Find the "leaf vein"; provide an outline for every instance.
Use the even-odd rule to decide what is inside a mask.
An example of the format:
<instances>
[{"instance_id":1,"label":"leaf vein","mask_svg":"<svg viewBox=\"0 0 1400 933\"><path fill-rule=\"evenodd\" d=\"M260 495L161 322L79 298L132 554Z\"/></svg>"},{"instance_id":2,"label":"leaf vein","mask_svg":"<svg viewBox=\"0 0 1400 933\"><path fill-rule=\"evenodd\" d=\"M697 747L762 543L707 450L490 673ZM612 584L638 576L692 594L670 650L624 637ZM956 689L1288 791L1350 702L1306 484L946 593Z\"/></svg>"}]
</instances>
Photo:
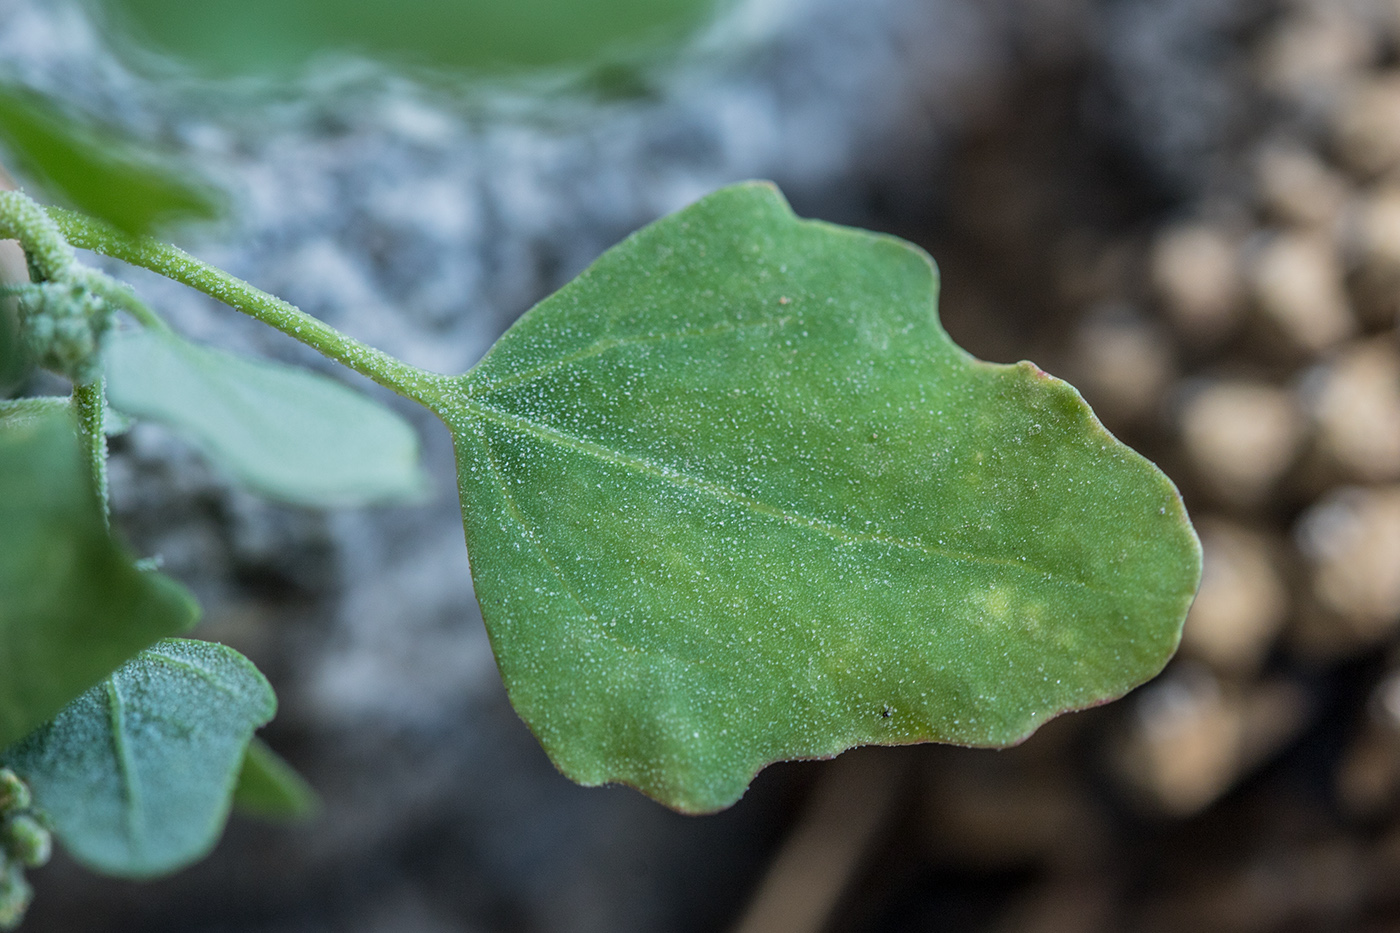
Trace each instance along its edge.
<instances>
[{"instance_id":1,"label":"leaf vein","mask_svg":"<svg viewBox=\"0 0 1400 933\"><path fill-rule=\"evenodd\" d=\"M126 740L125 705L116 676L111 676L105 683L107 693L114 751L121 780L123 796L128 800L125 812L129 842L133 853L144 850L144 821L142 817L143 804L131 750Z\"/></svg>"},{"instance_id":2,"label":"leaf vein","mask_svg":"<svg viewBox=\"0 0 1400 933\"><path fill-rule=\"evenodd\" d=\"M528 383L549 373L580 361L605 354L615 349L650 343L660 343L675 339L703 338L751 327L770 327L781 328L793 320L792 314L779 317L743 322L724 321L710 328L602 339L586 347L526 371L509 375L483 386L475 392L469 383L467 387L467 397L488 397L497 391Z\"/></svg>"},{"instance_id":3,"label":"leaf vein","mask_svg":"<svg viewBox=\"0 0 1400 933\"><path fill-rule=\"evenodd\" d=\"M835 523L769 504L737 490L711 480L693 476L675 468L617 450L591 440L573 435L529 418L499 409L470 398L466 404L471 413L494 422L501 426L636 472L645 474L761 515L815 531L841 543L854 544L878 544L958 562L1012 569L1026 573L1035 573L1078 588L1095 592L1114 592L1083 580L1073 579L1017 559L989 556L932 545L922 541L875 532L853 531Z\"/></svg>"}]
</instances>

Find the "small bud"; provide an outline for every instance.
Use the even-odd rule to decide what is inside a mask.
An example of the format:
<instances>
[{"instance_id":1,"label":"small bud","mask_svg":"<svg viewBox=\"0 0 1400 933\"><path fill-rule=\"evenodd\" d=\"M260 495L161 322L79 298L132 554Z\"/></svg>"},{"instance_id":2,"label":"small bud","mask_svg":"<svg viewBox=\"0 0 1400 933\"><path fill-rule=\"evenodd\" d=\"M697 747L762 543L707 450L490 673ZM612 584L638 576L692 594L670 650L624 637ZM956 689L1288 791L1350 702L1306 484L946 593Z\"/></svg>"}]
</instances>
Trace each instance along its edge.
<instances>
[{"instance_id":1,"label":"small bud","mask_svg":"<svg viewBox=\"0 0 1400 933\"><path fill-rule=\"evenodd\" d=\"M80 282L44 282L26 290L19 300L20 319L27 344L41 366L62 374L79 384L90 382L100 374L100 347L112 325L112 308L102 297L87 290Z\"/></svg>"},{"instance_id":2,"label":"small bud","mask_svg":"<svg viewBox=\"0 0 1400 933\"><path fill-rule=\"evenodd\" d=\"M4 826L4 846L13 859L30 868L39 868L47 863L52 853L52 838L50 832L41 825L35 817L27 814L20 814L9 817Z\"/></svg>"},{"instance_id":3,"label":"small bud","mask_svg":"<svg viewBox=\"0 0 1400 933\"><path fill-rule=\"evenodd\" d=\"M32 807L32 800L30 792L27 786L13 771L7 768L0 768L0 813L16 810L24 810Z\"/></svg>"}]
</instances>

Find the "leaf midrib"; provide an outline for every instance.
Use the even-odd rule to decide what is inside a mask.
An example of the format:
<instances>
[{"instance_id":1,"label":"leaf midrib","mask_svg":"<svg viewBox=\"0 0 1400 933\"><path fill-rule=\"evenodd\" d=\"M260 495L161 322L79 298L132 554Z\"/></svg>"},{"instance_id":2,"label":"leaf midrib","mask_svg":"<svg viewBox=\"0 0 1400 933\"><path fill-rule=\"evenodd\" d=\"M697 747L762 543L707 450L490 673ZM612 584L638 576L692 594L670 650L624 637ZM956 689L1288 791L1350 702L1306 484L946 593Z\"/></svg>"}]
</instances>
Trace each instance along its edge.
<instances>
[{"instance_id":1,"label":"leaf midrib","mask_svg":"<svg viewBox=\"0 0 1400 933\"><path fill-rule=\"evenodd\" d=\"M623 348L654 343L658 344L673 340L700 339L751 328L762 327L782 328L796 319L790 314L774 318L761 318L749 321L723 321L711 327L669 332L602 338L584 348L524 371L507 375L495 381L487 383L478 388L469 382L466 387L467 398L487 397L499 391L525 384L564 367Z\"/></svg>"},{"instance_id":2,"label":"leaf midrib","mask_svg":"<svg viewBox=\"0 0 1400 933\"><path fill-rule=\"evenodd\" d=\"M1023 560L987 556L945 547L933 546L922 541L873 532L853 531L838 524L772 505L726 486L568 433L529 418L499 409L475 398L465 398L463 403L469 415L488 420L506 428L573 451L707 495L717 501L740 506L756 514L815 531L841 543L854 544L878 544L921 553L955 562L1017 570L1093 592L1116 595L1116 591L1080 580L1067 579L1058 573L1029 564ZM497 478L505 495L503 478Z\"/></svg>"}]
</instances>

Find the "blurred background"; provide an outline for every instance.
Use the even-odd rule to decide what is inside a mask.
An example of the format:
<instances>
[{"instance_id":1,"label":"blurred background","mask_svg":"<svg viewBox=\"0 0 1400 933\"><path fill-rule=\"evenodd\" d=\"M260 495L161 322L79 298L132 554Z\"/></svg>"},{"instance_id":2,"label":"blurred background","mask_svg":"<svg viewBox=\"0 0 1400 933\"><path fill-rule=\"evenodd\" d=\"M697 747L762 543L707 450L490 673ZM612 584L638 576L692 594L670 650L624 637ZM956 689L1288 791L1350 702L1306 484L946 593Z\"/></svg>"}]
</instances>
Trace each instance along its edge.
<instances>
[{"instance_id":1,"label":"blurred background","mask_svg":"<svg viewBox=\"0 0 1400 933\"><path fill-rule=\"evenodd\" d=\"M678 817L625 788L579 789L558 775L507 705L472 598L446 434L426 415L389 400L421 426L435 493L418 507L322 513L270 504L232 485L168 432L146 424L115 440L111 483L120 531L196 591L207 610L200 634L243 650L274 680L282 709L264 735L324 796L319 820L287 829L235 818L214 856L174 878L141 885L100 880L61 858L40 873L27 931L785 931L1379 931L1400 928L1400 99L1400 2L1376 0L538 0L517 3L351 0L0 0L0 162L28 189L166 237L418 366L463 371L513 319L630 231L732 180L774 178L801 214L897 233L928 248L943 269L945 326L973 354L1005 363L1028 357L1078 385L1112 431L1165 468L1182 490L1205 545L1205 578L1178 658L1161 677L1119 703L1055 720L1016 750L860 749L831 762L774 765L730 812L703 818ZM385 397L277 334L156 277L122 272L189 337L312 365Z\"/></svg>"}]
</instances>

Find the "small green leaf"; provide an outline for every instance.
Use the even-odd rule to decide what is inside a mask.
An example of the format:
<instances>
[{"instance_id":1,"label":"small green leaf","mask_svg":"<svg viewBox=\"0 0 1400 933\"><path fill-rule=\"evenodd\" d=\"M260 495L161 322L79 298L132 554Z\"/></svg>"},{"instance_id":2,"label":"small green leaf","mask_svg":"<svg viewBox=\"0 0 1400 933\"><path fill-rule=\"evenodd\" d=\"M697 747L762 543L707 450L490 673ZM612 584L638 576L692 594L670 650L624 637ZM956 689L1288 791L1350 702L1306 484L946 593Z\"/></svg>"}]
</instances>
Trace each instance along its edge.
<instances>
[{"instance_id":1,"label":"small green leaf","mask_svg":"<svg viewBox=\"0 0 1400 933\"><path fill-rule=\"evenodd\" d=\"M186 342L172 334L145 330L113 333L106 355L109 397L114 408L129 415L163 422L192 439L207 455L245 485L269 497L307 506L348 506L411 500L421 496L427 485L419 464L418 438L411 425L390 410L362 394L312 371L264 360L256 360Z\"/></svg>"},{"instance_id":2,"label":"small green leaf","mask_svg":"<svg viewBox=\"0 0 1400 933\"><path fill-rule=\"evenodd\" d=\"M249 745L241 769L233 800L234 807L239 813L275 821L302 821L314 817L320 809L320 800L313 788L290 765L256 736Z\"/></svg>"},{"instance_id":3,"label":"small green leaf","mask_svg":"<svg viewBox=\"0 0 1400 933\"><path fill-rule=\"evenodd\" d=\"M476 590L510 699L563 773L582 783L624 782L684 812L712 811L735 802L758 769L775 760L831 756L855 745L936 741L989 747L1017 743L1052 715L1112 700L1156 674L1173 653L1201 571L1199 547L1174 486L1154 466L1109 436L1073 388L1027 363L1009 366L979 362L954 345L937 322L937 273L925 253L898 239L796 218L774 187L751 184L726 189L635 234L521 319L438 406L455 435L463 512Z\"/></svg>"},{"instance_id":4,"label":"small green leaf","mask_svg":"<svg viewBox=\"0 0 1400 933\"><path fill-rule=\"evenodd\" d=\"M158 573L137 571L131 559L108 535L70 417L52 412L28 418L0 419L0 749L29 733L144 647L166 635L186 630L198 617L198 606L184 588Z\"/></svg>"},{"instance_id":5,"label":"small green leaf","mask_svg":"<svg viewBox=\"0 0 1400 933\"><path fill-rule=\"evenodd\" d=\"M76 859L95 870L124 877L149 878L177 870L208 854L222 831L245 752L254 730L272 718L277 703L269 684L247 659L221 644L169 638L148 649L64 709L56 719L4 753L4 762L29 783L37 807L46 813L60 842Z\"/></svg>"},{"instance_id":6,"label":"small green leaf","mask_svg":"<svg viewBox=\"0 0 1400 933\"><path fill-rule=\"evenodd\" d=\"M120 135L66 112L58 103L31 90L11 84L0 84L0 139L21 167L51 192L68 200L74 207L101 218L130 233L148 233L170 222L215 219L221 212L220 200L209 186Z\"/></svg>"}]
</instances>

